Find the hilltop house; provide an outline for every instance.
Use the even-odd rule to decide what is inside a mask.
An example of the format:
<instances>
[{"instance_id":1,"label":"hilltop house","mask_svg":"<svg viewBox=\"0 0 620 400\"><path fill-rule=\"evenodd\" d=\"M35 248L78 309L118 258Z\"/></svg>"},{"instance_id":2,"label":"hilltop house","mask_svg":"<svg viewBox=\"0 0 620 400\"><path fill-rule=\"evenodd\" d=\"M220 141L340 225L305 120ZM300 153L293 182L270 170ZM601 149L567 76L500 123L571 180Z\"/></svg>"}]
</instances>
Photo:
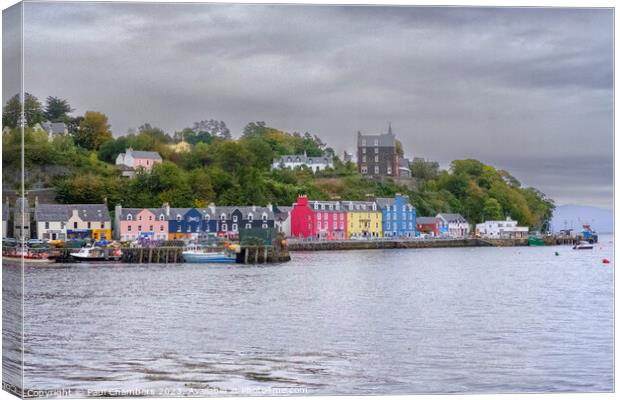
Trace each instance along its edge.
<instances>
[{"instance_id":1,"label":"hilltop house","mask_svg":"<svg viewBox=\"0 0 620 400\"><path fill-rule=\"evenodd\" d=\"M460 214L448 213L441 213L436 216L437 224L439 235L453 238L457 238L469 236L470 232L470 225L468 221Z\"/></svg>"},{"instance_id":2,"label":"hilltop house","mask_svg":"<svg viewBox=\"0 0 620 400\"><path fill-rule=\"evenodd\" d=\"M509 216L506 220L500 221L486 221L482 223L476 224L475 234L481 237L494 239L501 238L527 238L529 231L528 227L523 227L517 226L517 221L512 220Z\"/></svg>"},{"instance_id":3,"label":"hilltop house","mask_svg":"<svg viewBox=\"0 0 620 400\"><path fill-rule=\"evenodd\" d=\"M371 135L364 135L358 131L357 144L357 156L358 170L362 175L371 176L400 176L400 163L396 148L396 139L390 123L387 134Z\"/></svg>"},{"instance_id":4,"label":"hilltop house","mask_svg":"<svg viewBox=\"0 0 620 400\"><path fill-rule=\"evenodd\" d=\"M46 132L50 141L55 137L53 136L62 135L68 135L68 130L67 125L63 122L55 122L45 121L47 122L38 123L34 125L33 129Z\"/></svg>"},{"instance_id":5,"label":"hilltop house","mask_svg":"<svg viewBox=\"0 0 620 400\"><path fill-rule=\"evenodd\" d=\"M141 168L148 172L150 172L154 165L163 161L159 153L152 151L138 151L128 148L125 153L121 153L117 156L115 164L122 170L122 175L126 177L132 177L135 175L135 171Z\"/></svg>"},{"instance_id":6,"label":"hilltop house","mask_svg":"<svg viewBox=\"0 0 620 400\"><path fill-rule=\"evenodd\" d=\"M285 155L273 161L272 168L275 169L287 168L292 169L296 167L306 166L314 172L317 172L326 168L333 168L333 160L331 156L324 155L326 156L313 157L307 156L305 151L303 155Z\"/></svg>"},{"instance_id":7,"label":"hilltop house","mask_svg":"<svg viewBox=\"0 0 620 400\"><path fill-rule=\"evenodd\" d=\"M382 222L383 236L387 237L408 238L416 236L416 209L410 204L408 196L404 195L396 194L394 198L376 198L378 206L382 209Z\"/></svg>"}]
</instances>

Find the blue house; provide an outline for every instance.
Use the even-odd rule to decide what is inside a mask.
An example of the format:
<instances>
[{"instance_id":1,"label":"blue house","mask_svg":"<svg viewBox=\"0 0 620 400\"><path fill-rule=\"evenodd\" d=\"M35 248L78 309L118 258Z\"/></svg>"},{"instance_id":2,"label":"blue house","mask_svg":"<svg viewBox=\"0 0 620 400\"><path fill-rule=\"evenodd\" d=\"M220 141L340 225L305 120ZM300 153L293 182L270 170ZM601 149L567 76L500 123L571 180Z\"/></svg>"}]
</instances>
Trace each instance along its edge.
<instances>
[{"instance_id":1,"label":"blue house","mask_svg":"<svg viewBox=\"0 0 620 400\"><path fill-rule=\"evenodd\" d=\"M212 234L217 233L218 227L218 222L210 208L201 209L191 208L170 208L168 213L169 229L169 240L182 239L195 239L204 238Z\"/></svg>"},{"instance_id":2,"label":"blue house","mask_svg":"<svg viewBox=\"0 0 620 400\"><path fill-rule=\"evenodd\" d=\"M416 209L410 204L408 196L398 194L393 198L377 198L377 203L382 211L382 221L383 237L392 237L407 238L416 236Z\"/></svg>"}]
</instances>

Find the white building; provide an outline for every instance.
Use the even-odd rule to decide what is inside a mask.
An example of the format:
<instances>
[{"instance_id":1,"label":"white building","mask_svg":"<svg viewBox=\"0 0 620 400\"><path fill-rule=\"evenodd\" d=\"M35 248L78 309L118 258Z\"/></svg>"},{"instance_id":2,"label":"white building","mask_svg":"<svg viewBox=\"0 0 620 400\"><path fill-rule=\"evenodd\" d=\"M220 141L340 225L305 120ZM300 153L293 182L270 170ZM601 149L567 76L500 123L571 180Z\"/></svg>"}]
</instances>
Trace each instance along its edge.
<instances>
[{"instance_id":1,"label":"white building","mask_svg":"<svg viewBox=\"0 0 620 400\"><path fill-rule=\"evenodd\" d=\"M507 219L502 221L486 221L476 225L476 235L485 238L527 238L529 231L528 227L517 226L517 221L513 221L509 216Z\"/></svg>"},{"instance_id":2,"label":"white building","mask_svg":"<svg viewBox=\"0 0 620 400\"><path fill-rule=\"evenodd\" d=\"M333 160L331 156L309 157L305 153L302 155L285 155L273 161L272 168L275 169L288 168L292 169L296 167L306 166L314 172L317 172L328 167L333 168Z\"/></svg>"},{"instance_id":3,"label":"white building","mask_svg":"<svg viewBox=\"0 0 620 400\"><path fill-rule=\"evenodd\" d=\"M436 216L439 235L452 238L459 238L469 236L470 232L470 224L462 215L458 214L445 213L441 213Z\"/></svg>"},{"instance_id":4,"label":"white building","mask_svg":"<svg viewBox=\"0 0 620 400\"><path fill-rule=\"evenodd\" d=\"M291 237L291 211L293 207L287 206L277 206L274 210L274 225L278 232L283 233L285 237Z\"/></svg>"}]
</instances>

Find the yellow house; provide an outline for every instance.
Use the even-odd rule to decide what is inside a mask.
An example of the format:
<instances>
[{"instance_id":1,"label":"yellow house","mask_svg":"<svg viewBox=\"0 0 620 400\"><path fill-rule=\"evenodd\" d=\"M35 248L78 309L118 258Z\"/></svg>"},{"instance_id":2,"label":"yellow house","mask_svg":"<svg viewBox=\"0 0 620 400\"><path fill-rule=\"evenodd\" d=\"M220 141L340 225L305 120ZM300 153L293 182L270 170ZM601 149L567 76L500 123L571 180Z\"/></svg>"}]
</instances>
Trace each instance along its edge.
<instances>
[{"instance_id":1,"label":"yellow house","mask_svg":"<svg viewBox=\"0 0 620 400\"><path fill-rule=\"evenodd\" d=\"M376 202L360 201L344 201L342 203L347 213L347 239L362 237L373 238L382 237L382 213Z\"/></svg>"}]
</instances>

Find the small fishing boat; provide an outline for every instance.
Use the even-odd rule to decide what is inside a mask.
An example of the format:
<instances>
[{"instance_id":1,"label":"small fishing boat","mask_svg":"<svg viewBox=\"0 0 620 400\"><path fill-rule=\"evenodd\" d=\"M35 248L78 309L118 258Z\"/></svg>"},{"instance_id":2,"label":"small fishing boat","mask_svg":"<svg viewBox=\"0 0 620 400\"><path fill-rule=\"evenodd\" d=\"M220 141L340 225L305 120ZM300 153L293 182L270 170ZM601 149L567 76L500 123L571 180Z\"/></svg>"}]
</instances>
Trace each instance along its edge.
<instances>
[{"instance_id":1,"label":"small fishing boat","mask_svg":"<svg viewBox=\"0 0 620 400\"><path fill-rule=\"evenodd\" d=\"M120 259L121 255L120 249L112 249L108 252L106 252L106 248L101 247L92 245L94 246L84 247L80 249L76 252L70 254L74 259L82 261L115 261Z\"/></svg>"},{"instance_id":2,"label":"small fishing boat","mask_svg":"<svg viewBox=\"0 0 620 400\"><path fill-rule=\"evenodd\" d=\"M579 243L573 246L573 249L580 250L589 249L593 249L594 245L586 241L580 241Z\"/></svg>"},{"instance_id":3,"label":"small fishing boat","mask_svg":"<svg viewBox=\"0 0 620 400\"><path fill-rule=\"evenodd\" d=\"M544 239L538 235L534 234L532 235L530 235L528 239L528 245L531 246L545 246Z\"/></svg>"},{"instance_id":4,"label":"small fishing boat","mask_svg":"<svg viewBox=\"0 0 620 400\"><path fill-rule=\"evenodd\" d=\"M28 248L14 247L16 248L4 249L3 250L2 260L11 263L19 263L23 262L29 264L38 264L51 263L54 261L50 259L48 254L42 249L32 249Z\"/></svg>"},{"instance_id":5,"label":"small fishing boat","mask_svg":"<svg viewBox=\"0 0 620 400\"><path fill-rule=\"evenodd\" d=\"M236 256L234 253L234 249L227 248L223 251L211 251L207 248L202 248L199 246L190 246L184 251L182 253L183 258L186 263L236 263Z\"/></svg>"}]
</instances>

